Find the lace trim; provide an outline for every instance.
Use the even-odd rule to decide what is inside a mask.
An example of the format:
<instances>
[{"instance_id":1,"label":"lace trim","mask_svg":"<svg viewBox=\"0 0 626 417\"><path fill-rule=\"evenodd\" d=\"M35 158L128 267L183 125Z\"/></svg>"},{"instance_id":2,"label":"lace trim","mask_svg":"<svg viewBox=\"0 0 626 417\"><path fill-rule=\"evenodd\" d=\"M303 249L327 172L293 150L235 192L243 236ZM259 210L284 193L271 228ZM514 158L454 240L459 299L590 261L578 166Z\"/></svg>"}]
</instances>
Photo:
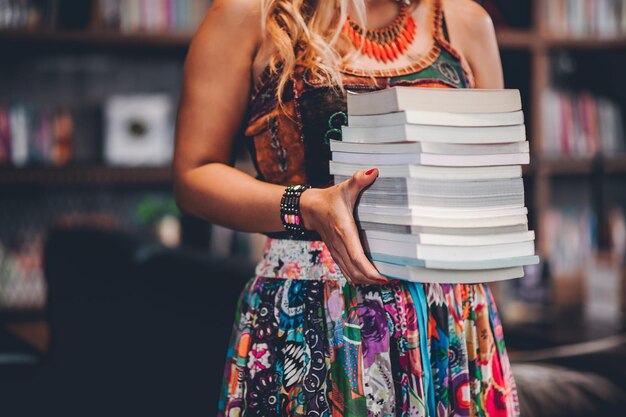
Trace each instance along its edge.
<instances>
[{"instance_id":1,"label":"lace trim","mask_svg":"<svg viewBox=\"0 0 626 417\"><path fill-rule=\"evenodd\" d=\"M343 286L347 281L339 267L332 258L328 249L323 241L302 241L283 239L275 239L269 238L266 243L262 260L256 266L256 275L261 277L287 279L312 280L326 280L339 281Z\"/></svg>"}]
</instances>

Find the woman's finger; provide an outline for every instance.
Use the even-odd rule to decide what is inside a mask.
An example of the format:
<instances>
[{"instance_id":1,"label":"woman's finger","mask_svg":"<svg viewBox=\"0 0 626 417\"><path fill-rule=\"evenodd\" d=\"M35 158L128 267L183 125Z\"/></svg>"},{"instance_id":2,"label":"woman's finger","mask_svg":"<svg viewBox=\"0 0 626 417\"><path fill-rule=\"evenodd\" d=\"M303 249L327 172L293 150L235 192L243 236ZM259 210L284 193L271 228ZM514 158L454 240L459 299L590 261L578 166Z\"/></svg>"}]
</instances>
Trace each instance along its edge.
<instances>
[{"instance_id":1,"label":"woman's finger","mask_svg":"<svg viewBox=\"0 0 626 417\"><path fill-rule=\"evenodd\" d=\"M346 280L351 284L355 283L352 275L347 266L343 256L341 254L336 248L330 240L326 245L330 253L333 260L339 267Z\"/></svg>"},{"instance_id":2,"label":"woman's finger","mask_svg":"<svg viewBox=\"0 0 626 417\"><path fill-rule=\"evenodd\" d=\"M350 264L350 269L354 279L363 283L376 284L382 283L384 279L373 266L366 257L363 251L354 222L350 216L347 216L342 220L342 224L347 225L336 229L336 235L341 238L335 247L344 261Z\"/></svg>"},{"instance_id":3,"label":"woman's finger","mask_svg":"<svg viewBox=\"0 0 626 417\"><path fill-rule=\"evenodd\" d=\"M379 273L365 254L355 226L354 227L354 232L350 234L344 243L349 254L350 254L352 263L367 279L377 283L383 283L388 282L388 279L384 277Z\"/></svg>"},{"instance_id":4,"label":"woman's finger","mask_svg":"<svg viewBox=\"0 0 626 417\"><path fill-rule=\"evenodd\" d=\"M352 209L360 193L367 187L373 183L376 179L378 175L378 169L373 168L368 170L356 171L350 179L346 180L346 190L348 198Z\"/></svg>"},{"instance_id":5,"label":"woman's finger","mask_svg":"<svg viewBox=\"0 0 626 417\"><path fill-rule=\"evenodd\" d=\"M374 285L382 283L376 279L368 276L355 264L352 255L346 246L342 244L336 248L340 253L342 258L347 260L352 278L355 283L363 284Z\"/></svg>"},{"instance_id":6,"label":"woman's finger","mask_svg":"<svg viewBox=\"0 0 626 417\"><path fill-rule=\"evenodd\" d=\"M347 248L345 242L349 237L350 233L355 233L356 229L352 215L348 214L347 210L343 209L344 213L338 215L337 224L332 231L333 240L331 242L333 249L342 261L351 277L352 281L356 282L365 283L367 281L372 284L379 283L374 280L369 280L365 274L353 263L351 252ZM350 227L351 225L354 229L354 232ZM345 226L347 223L348 227Z\"/></svg>"}]
</instances>

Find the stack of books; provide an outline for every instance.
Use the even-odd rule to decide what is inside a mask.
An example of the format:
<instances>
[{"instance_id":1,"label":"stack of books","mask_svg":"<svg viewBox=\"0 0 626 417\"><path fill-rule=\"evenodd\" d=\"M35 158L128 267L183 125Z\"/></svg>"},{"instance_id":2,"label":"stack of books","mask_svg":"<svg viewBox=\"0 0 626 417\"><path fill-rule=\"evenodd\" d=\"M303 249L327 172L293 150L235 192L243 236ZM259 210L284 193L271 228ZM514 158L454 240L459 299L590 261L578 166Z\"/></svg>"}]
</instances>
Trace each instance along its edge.
<instances>
[{"instance_id":1,"label":"stack of books","mask_svg":"<svg viewBox=\"0 0 626 417\"><path fill-rule=\"evenodd\" d=\"M329 169L336 183L344 181L356 171L376 167L380 171L377 180L361 194L355 212L364 248L381 274L394 278L423 282L486 282L523 277L523 265L537 264L539 260L535 253L534 232L528 229L527 209L525 205L521 165L529 163L529 147L526 138L520 96L518 90L441 89L406 87L395 87L373 92L348 95L348 125L342 128L342 141L331 141L332 158Z\"/></svg>"}]
</instances>

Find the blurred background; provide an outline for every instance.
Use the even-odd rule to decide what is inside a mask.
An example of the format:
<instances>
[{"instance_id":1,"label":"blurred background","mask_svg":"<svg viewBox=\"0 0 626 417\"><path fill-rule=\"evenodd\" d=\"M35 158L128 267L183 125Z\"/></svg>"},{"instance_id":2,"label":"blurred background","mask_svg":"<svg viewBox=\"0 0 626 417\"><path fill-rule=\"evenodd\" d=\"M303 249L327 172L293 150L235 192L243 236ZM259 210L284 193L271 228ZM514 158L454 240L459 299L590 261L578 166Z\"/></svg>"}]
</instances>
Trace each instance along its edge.
<instances>
[{"instance_id":1,"label":"blurred background","mask_svg":"<svg viewBox=\"0 0 626 417\"><path fill-rule=\"evenodd\" d=\"M192 35L211 1L204 0L0 0L0 414L10 416L63 412L67 415L143 414L212 415L217 400L225 351L238 295L261 253L263 236L234 232L179 213L172 195L169 167L172 155L173 127L185 55ZM507 87L521 89L532 159L524 172L530 227L537 232L537 250L543 262L527 269L525 278L493 285L518 383L524 416L622 415L626 385L626 338L623 334L626 308L626 123L626 0L482 0L496 26ZM249 154L236 150L237 167L253 174Z\"/></svg>"}]
</instances>

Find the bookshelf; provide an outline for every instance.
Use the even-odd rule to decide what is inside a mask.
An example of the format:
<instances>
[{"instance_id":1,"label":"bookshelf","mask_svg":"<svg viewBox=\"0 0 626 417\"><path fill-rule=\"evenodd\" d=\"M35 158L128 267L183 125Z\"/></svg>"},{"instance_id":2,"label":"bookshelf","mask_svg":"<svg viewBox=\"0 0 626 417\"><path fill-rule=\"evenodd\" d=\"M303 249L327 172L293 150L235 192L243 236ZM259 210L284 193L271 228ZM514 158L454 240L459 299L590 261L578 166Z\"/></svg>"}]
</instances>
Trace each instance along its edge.
<instances>
[{"instance_id":1,"label":"bookshelf","mask_svg":"<svg viewBox=\"0 0 626 417\"><path fill-rule=\"evenodd\" d=\"M10 42L14 45L45 46L61 45L67 47L77 47L84 46L95 47L138 48L174 49L182 52L186 52L191 36L186 34L158 33L138 33L126 34L94 29L79 30L75 31L46 29L40 30L8 30L0 30L0 42Z\"/></svg>"},{"instance_id":2,"label":"bookshelf","mask_svg":"<svg viewBox=\"0 0 626 417\"><path fill-rule=\"evenodd\" d=\"M552 195L562 179L575 180L580 179L591 183L594 190L606 190L605 181L612 181L623 185L622 191L626 194L626 155L596 156L591 158L549 157L540 152L546 140L543 127L546 110L542 98L543 93L554 83L551 65L555 51L601 54L618 54L626 52L626 36L569 36L552 33L546 25L543 16L547 0L529 0L531 23L524 26L498 26L496 32L505 65L505 76L508 86L522 89L532 155L530 166L524 168L531 218L531 226L537 233L538 248L546 247L546 235L540 226L550 207ZM94 52L117 56L132 56L138 60L166 56L181 66L191 37L188 33L158 31L139 31L123 33L103 27L101 17L93 10L88 24L80 29L0 29L0 52L5 51L20 57L44 53L53 55L82 54ZM170 174L167 168L114 168L100 164L57 167L0 168L0 187L35 186L59 188L78 185L141 187L169 186ZM527 69L518 71L512 81L506 63L512 59L528 61ZM604 213L598 213L598 223L605 223ZM603 207L604 202L593 201L594 208ZM606 200L606 196L596 193L594 199ZM607 241L601 227L599 241ZM620 71L626 74L626 61ZM626 91L626 82L618 86ZM624 114L625 99L620 102Z\"/></svg>"},{"instance_id":3,"label":"bookshelf","mask_svg":"<svg viewBox=\"0 0 626 417\"><path fill-rule=\"evenodd\" d=\"M546 136L545 125L549 116L548 104L543 100L544 92L563 81L553 73L557 54L574 54L579 60L579 69L585 79L582 87L600 95L613 93L623 118L626 113L626 82L606 74L592 72L593 62L606 60L620 69L623 74L626 69L626 60L618 58L626 52L626 36L622 20L622 32L608 36L572 34L554 31L548 22L547 9L559 3L561 7L573 7L574 2L566 3L567 0L530 0L529 4L531 20L529 24L512 26L502 25L495 27L505 66L505 80L507 79L506 64L506 54L521 54L529 60L527 85L521 84L517 78L507 83L507 87L520 88L526 97L526 116L529 139L531 143L531 165L526 173L527 197L530 201L532 227L536 230L537 247L542 258L547 258L546 251L552 237L546 228L554 209L553 201L564 186L575 186L588 200L590 210L596 214L597 244L593 262L612 257L607 228L607 204L621 204L622 210L626 209L626 154L598 154L588 157L577 157L566 155L552 155L543 152L552 138ZM585 295L583 289L586 271L580 269L564 273L540 272L548 275L548 281L525 290L531 294L529 306L538 301L533 294L538 292L539 286L547 287L549 292L537 297L544 297L538 304L543 304L544 311L530 320L545 321L565 313L582 314L581 309ZM626 275L626 269L622 263L614 266L622 277L622 290L626 286L623 280ZM523 313L516 313L515 319L525 320L524 315L532 316L535 312L522 308ZM507 2L494 0L481 2L499 6ZM519 293L508 299L517 307L519 297ZM572 207L556 207L564 213ZM602 83L613 86L613 92ZM579 15L576 24L585 18ZM577 26L570 22L574 33ZM620 6L626 9L626 1ZM622 310L626 301L622 299ZM551 308L545 309L547 303Z\"/></svg>"},{"instance_id":4,"label":"bookshelf","mask_svg":"<svg viewBox=\"0 0 626 417\"><path fill-rule=\"evenodd\" d=\"M118 12L111 24L100 5L116 3L109 0L38 0L32 3L45 8L37 16L39 24L7 24L6 18L20 13L0 13L0 51L3 55L0 83L0 106L16 105L47 111L61 105L71 113L73 126L72 147L72 158L62 163L34 160L20 163L0 163L0 193L11 198L3 199L0 215L0 266L13 265L24 259L33 264L40 264L41 243L50 224L96 224L123 229L142 234L154 234L154 214L174 212L169 164L129 165L108 165L105 156L105 106L109 96L167 94L175 107L180 87L183 63L193 32L211 0L164 0L158 4L180 8L168 12L177 16L155 15L152 7L149 14L138 13L139 2L125 2L124 7L133 8L133 14ZM45 304L41 273L14 268L8 275L5 268L0 279L0 324L44 319ZM209 229L193 219L180 219L183 244L195 245ZM28 5L27 1L0 4L0 8ZM185 230L194 227L193 243L185 240ZM37 282L37 291L32 292L34 278Z\"/></svg>"}]
</instances>

